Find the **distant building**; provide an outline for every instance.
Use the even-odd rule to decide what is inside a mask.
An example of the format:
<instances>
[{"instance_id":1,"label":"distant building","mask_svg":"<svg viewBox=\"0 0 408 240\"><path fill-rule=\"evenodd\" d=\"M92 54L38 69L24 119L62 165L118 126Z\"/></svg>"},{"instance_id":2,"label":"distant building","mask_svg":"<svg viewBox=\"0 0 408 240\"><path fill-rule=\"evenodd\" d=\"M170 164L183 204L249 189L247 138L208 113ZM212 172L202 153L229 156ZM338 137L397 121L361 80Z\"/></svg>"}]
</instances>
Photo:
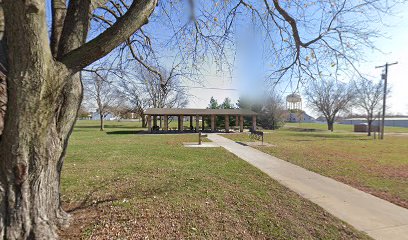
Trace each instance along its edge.
<instances>
[{"instance_id":1,"label":"distant building","mask_svg":"<svg viewBox=\"0 0 408 240\"><path fill-rule=\"evenodd\" d=\"M404 127L408 127L408 117L394 117L396 118L390 117L386 117L385 120L384 124L385 126ZM340 121L340 124L349 124L353 125L358 124L365 123L368 121L364 118L349 118L347 119L342 119L344 120ZM378 126L379 124L379 120L377 119L371 123L375 126Z\"/></svg>"},{"instance_id":2,"label":"distant building","mask_svg":"<svg viewBox=\"0 0 408 240\"><path fill-rule=\"evenodd\" d=\"M316 122L316 119L309 115L305 112L304 111L298 112L300 111L294 112L293 112L289 110L287 116L286 122L293 122L291 123L298 122L304 122L309 123Z\"/></svg>"},{"instance_id":3,"label":"distant building","mask_svg":"<svg viewBox=\"0 0 408 240\"><path fill-rule=\"evenodd\" d=\"M90 114L90 119L93 120L98 120L100 119L100 115L98 109L91 109ZM106 120L115 120L120 119L112 113L107 113L104 117L103 119Z\"/></svg>"}]
</instances>

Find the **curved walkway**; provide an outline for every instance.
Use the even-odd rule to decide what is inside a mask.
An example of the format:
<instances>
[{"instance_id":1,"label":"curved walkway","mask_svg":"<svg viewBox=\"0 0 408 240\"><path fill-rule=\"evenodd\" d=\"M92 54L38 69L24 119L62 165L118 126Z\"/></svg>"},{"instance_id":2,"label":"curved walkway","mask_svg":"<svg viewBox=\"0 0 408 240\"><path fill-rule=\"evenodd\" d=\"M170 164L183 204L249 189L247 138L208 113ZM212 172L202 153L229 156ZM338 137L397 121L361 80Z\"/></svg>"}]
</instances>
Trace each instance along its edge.
<instances>
[{"instance_id":1,"label":"curved walkway","mask_svg":"<svg viewBox=\"0 0 408 240\"><path fill-rule=\"evenodd\" d=\"M310 171L262 152L251 147L239 144L218 134L208 134L209 139L242 159L248 162L285 186L320 206L333 215L355 227L357 229L366 233L374 239L399 240L408 239L408 209L403 208L364 192L329 178Z\"/></svg>"}]
</instances>

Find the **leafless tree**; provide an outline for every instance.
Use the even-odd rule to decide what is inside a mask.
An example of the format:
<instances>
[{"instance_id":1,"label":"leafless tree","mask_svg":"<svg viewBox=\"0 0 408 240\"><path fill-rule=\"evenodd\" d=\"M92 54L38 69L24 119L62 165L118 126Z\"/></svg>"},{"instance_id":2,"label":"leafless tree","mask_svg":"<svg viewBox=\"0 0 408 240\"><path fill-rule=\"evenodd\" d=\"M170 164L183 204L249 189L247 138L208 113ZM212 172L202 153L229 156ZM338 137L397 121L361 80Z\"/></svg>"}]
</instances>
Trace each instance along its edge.
<instances>
[{"instance_id":1,"label":"leafless tree","mask_svg":"<svg viewBox=\"0 0 408 240\"><path fill-rule=\"evenodd\" d=\"M78 111L78 118L81 119L89 119L90 113L84 103L81 103L81 105Z\"/></svg>"},{"instance_id":2,"label":"leafless tree","mask_svg":"<svg viewBox=\"0 0 408 240\"><path fill-rule=\"evenodd\" d=\"M89 78L84 77L84 95L96 103L98 113L100 117L100 130L104 132L104 120L109 113L117 112L122 106L123 102L119 100L122 100L121 94L118 88L114 85L112 80L109 79L109 74L105 73L103 75L95 71Z\"/></svg>"},{"instance_id":3,"label":"leafless tree","mask_svg":"<svg viewBox=\"0 0 408 240\"><path fill-rule=\"evenodd\" d=\"M268 129L277 129L284 125L284 122L287 117L287 111L286 111L284 103L282 99L279 95L274 92L270 92L263 102L261 111L259 117L259 123L263 128Z\"/></svg>"},{"instance_id":4,"label":"leafless tree","mask_svg":"<svg viewBox=\"0 0 408 240\"><path fill-rule=\"evenodd\" d=\"M384 86L382 81L374 82L366 78L361 78L360 80L355 82L355 87L357 92L356 99L356 105L365 112L365 117L367 121L368 127L368 136L371 136L372 124L376 118L376 113L380 111L381 107L381 104L383 96L383 88Z\"/></svg>"},{"instance_id":5,"label":"leafless tree","mask_svg":"<svg viewBox=\"0 0 408 240\"><path fill-rule=\"evenodd\" d=\"M354 85L350 83L349 84L343 83L333 79L327 80L315 81L311 82L304 92L306 99L308 105L317 112L321 113L325 117L328 126L328 130L332 131L334 130L333 125L337 114L342 110L346 110L356 95L354 89Z\"/></svg>"},{"instance_id":6,"label":"leafless tree","mask_svg":"<svg viewBox=\"0 0 408 240\"><path fill-rule=\"evenodd\" d=\"M126 79L128 78L124 78L119 82L121 91L129 104L131 110L139 115L142 120L142 127L146 127L147 123L146 124L145 111L149 106L149 102L147 98L146 100L146 94L143 90L140 83L134 78Z\"/></svg>"},{"instance_id":7,"label":"leafless tree","mask_svg":"<svg viewBox=\"0 0 408 240\"><path fill-rule=\"evenodd\" d=\"M114 49L122 53L117 61L126 60L131 45L141 64L154 62L166 56L157 53L169 53L168 48L177 51L177 56L185 68L199 70L200 63L212 61L221 67L229 64L234 57L234 34L241 25L256 27L265 39L264 47L272 68L270 77L272 84L282 79L293 79L302 80L304 75L311 78L320 77L348 69L355 69L355 62L359 60L364 46L374 47L371 40L379 35L368 23L380 21L383 14L388 14L391 6L399 0L389 1L376 0L348 1L344 0L284 1L275 0L253 1L236 0L230 1L163 1L158 5L157 0L95 0L81 1L51 0L51 24L48 30L46 14L46 1L40 0L21 1L11 0L0 0L0 11L4 10L4 17L0 14L1 57L2 71L6 78L7 94L6 112L0 145L0 229L0 239L57 239L57 226L67 225L68 215L61 209L59 192L60 176L67 145L75 121L82 97L82 85L79 72L85 67L104 57ZM108 27L100 28L101 21Z\"/></svg>"},{"instance_id":8,"label":"leafless tree","mask_svg":"<svg viewBox=\"0 0 408 240\"><path fill-rule=\"evenodd\" d=\"M185 107L188 102L188 95L185 87L181 86L180 77L182 75L177 69L177 65L171 68L169 72L161 68L157 68L160 74L151 71L143 66L139 66L137 72L133 74L127 74L122 78L121 85L122 92L128 97L129 101L143 119L143 124L145 127L144 112L147 107L162 108ZM157 125L157 119L154 117L154 124Z\"/></svg>"}]
</instances>

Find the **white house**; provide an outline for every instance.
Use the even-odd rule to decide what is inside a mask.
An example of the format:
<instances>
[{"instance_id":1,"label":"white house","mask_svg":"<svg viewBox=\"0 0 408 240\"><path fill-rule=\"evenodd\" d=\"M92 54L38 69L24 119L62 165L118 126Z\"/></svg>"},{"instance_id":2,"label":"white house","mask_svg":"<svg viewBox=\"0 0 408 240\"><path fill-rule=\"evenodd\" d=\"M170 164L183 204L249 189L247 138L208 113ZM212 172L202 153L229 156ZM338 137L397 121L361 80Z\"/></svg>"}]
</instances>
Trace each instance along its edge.
<instances>
[{"instance_id":1,"label":"white house","mask_svg":"<svg viewBox=\"0 0 408 240\"><path fill-rule=\"evenodd\" d=\"M100 115L97 109L93 109L90 111L91 115L91 120L98 120L100 119ZM111 113L107 113L104 118L104 120L109 120L107 121L113 120L117 120L118 118L118 117Z\"/></svg>"}]
</instances>

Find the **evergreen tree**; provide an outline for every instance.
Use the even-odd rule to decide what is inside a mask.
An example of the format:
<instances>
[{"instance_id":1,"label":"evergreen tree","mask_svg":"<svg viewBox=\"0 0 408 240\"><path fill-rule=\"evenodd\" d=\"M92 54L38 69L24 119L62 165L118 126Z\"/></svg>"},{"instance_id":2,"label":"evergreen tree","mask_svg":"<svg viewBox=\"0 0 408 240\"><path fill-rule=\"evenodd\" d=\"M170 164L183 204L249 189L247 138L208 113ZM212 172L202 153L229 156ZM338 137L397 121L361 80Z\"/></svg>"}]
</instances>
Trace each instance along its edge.
<instances>
[{"instance_id":1,"label":"evergreen tree","mask_svg":"<svg viewBox=\"0 0 408 240\"><path fill-rule=\"evenodd\" d=\"M215 99L213 98L215 97L211 97L210 102L207 108L210 109L219 109L220 107L220 105L219 105L217 100Z\"/></svg>"}]
</instances>

